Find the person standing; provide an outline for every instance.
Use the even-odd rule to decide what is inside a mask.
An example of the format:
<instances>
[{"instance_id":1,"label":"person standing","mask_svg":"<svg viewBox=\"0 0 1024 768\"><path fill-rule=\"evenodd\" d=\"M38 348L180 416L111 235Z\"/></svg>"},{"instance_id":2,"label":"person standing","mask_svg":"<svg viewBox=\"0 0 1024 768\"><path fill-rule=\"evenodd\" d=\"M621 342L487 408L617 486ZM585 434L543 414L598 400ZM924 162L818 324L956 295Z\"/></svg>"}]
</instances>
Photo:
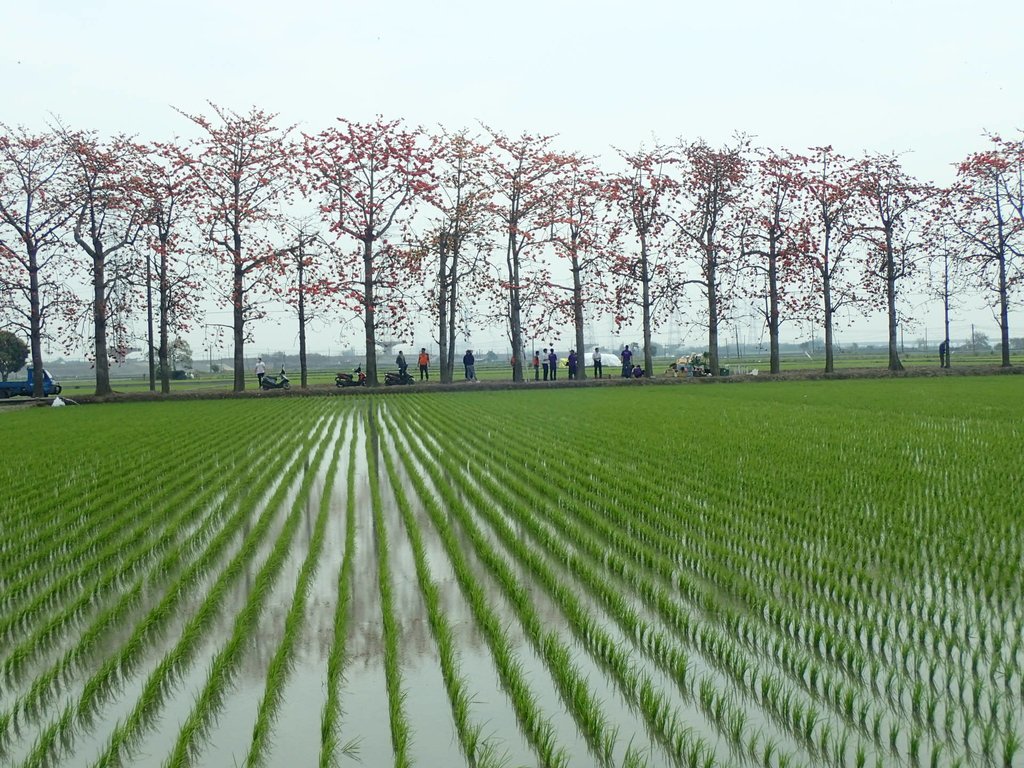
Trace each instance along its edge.
<instances>
[{"instance_id":1,"label":"person standing","mask_svg":"<svg viewBox=\"0 0 1024 768\"><path fill-rule=\"evenodd\" d=\"M553 347L552 347L548 356L548 362L550 370L550 380L555 381L559 359Z\"/></svg>"},{"instance_id":2,"label":"person standing","mask_svg":"<svg viewBox=\"0 0 1024 768\"><path fill-rule=\"evenodd\" d=\"M621 354L622 370L622 378L629 378L632 374L632 360L633 354L628 344L624 348Z\"/></svg>"},{"instance_id":3,"label":"person standing","mask_svg":"<svg viewBox=\"0 0 1024 768\"><path fill-rule=\"evenodd\" d=\"M602 358L598 347L595 347L593 357L593 363L594 379L601 379L603 374Z\"/></svg>"},{"instance_id":4,"label":"person standing","mask_svg":"<svg viewBox=\"0 0 1024 768\"><path fill-rule=\"evenodd\" d=\"M568 377L571 381L577 378L577 373L578 359L575 350L571 349L568 356Z\"/></svg>"},{"instance_id":5,"label":"person standing","mask_svg":"<svg viewBox=\"0 0 1024 768\"><path fill-rule=\"evenodd\" d=\"M467 350L463 357L463 361L465 372L465 379L470 381L475 380L475 359L472 350Z\"/></svg>"},{"instance_id":6,"label":"person standing","mask_svg":"<svg viewBox=\"0 0 1024 768\"><path fill-rule=\"evenodd\" d=\"M534 369L535 381L539 380L540 359L536 350L534 350L532 360L532 365Z\"/></svg>"},{"instance_id":7,"label":"person standing","mask_svg":"<svg viewBox=\"0 0 1024 768\"><path fill-rule=\"evenodd\" d=\"M944 368L949 367L948 362L948 344L946 340L943 340L939 346L940 363L940 367Z\"/></svg>"},{"instance_id":8,"label":"person standing","mask_svg":"<svg viewBox=\"0 0 1024 768\"><path fill-rule=\"evenodd\" d=\"M404 357L404 353L400 350L396 358L396 364L399 370L400 377L404 379L406 377L407 367L407 363Z\"/></svg>"},{"instance_id":9,"label":"person standing","mask_svg":"<svg viewBox=\"0 0 1024 768\"><path fill-rule=\"evenodd\" d=\"M430 357L425 348L422 348L418 358L420 381L429 380L429 367Z\"/></svg>"},{"instance_id":10,"label":"person standing","mask_svg":"<svg viewBox=\"0 0 1024 768\"><path fill-rule=\"evenodd\" d=\"M544 348L543 350L541 359L543 371L543 380L548 382L549 378L549 352L547 348Z\"/></svg>"},{"instance_id":11,"label":"person standing","mask_svg":"<svg viewBox=\"0 0 1024 768\"><path fill-rule=\"evenodd\" d=\"M262 386L263 379L266 373L266 366L264 362L261 357L258 357L257 362L255 366L255 374L257 378L258 382L258 387Z\"/></svg>"}]
</instances>

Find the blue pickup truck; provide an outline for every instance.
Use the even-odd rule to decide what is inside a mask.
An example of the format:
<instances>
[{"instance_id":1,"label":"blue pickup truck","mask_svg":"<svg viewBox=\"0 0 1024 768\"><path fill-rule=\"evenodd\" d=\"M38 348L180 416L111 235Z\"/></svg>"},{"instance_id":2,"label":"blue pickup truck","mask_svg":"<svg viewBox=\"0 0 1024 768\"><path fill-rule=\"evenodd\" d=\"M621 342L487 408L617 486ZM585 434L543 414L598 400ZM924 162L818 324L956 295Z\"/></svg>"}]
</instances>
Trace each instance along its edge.
<instances>
[{"instance_id":1,"label":"blue pickup truck","mask_svg":"<svg viewBox=\"0 0 1024 768\"><path fill-rule=\"evenodd\" d=\"M26 380L0 382L0 398L6 398L16 396L32 396L33 392L34 376L33 367L28 367ZM60 394L61 390L60 384L52 379L49 373L44 368L43 375L43 394L47 396Z\"/></svg>"}]
</instances>

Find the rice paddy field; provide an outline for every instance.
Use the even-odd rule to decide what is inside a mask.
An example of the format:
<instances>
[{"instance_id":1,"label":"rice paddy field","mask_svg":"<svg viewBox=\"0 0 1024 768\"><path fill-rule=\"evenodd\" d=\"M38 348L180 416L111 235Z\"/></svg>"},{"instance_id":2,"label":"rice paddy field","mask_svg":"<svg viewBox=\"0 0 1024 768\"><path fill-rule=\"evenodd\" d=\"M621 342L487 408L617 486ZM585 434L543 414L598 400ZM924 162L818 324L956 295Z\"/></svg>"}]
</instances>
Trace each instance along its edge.
<instances>
[{"instance_id":1,"label":"rice paddy field","mask_svg":"<svg viewBox=\"0 0 1024 768\"><path fill-rule=\"evenodd\" d=\"M1024 766L1024 519L1024 376L970 377L393 394L96 405L0 412L0 431L7 454L0 476L6 500L0 517L0 766L766 766Z\"/></svg>"}]
</instances>

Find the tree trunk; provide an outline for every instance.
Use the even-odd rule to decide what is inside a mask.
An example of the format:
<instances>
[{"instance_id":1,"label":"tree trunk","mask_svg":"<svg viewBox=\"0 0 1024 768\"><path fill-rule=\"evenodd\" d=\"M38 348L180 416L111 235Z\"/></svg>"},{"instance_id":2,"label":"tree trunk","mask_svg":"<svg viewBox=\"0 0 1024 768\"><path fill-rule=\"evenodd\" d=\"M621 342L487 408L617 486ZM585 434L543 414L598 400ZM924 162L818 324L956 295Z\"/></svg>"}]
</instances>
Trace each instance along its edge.
<instances>
[{"instance_id":1,"label":"tree trunk","mask_svg":"<svg viewBox=\"0 0 1024 768\"><path fill-rule=\"evenodd\" d=\"M825 373L832 373L834 369L834 351L833 324L834 310L831 293L831 273L830 250L831 226L826 219L824 238L824 246L821 266L819 270L822 280L823 305L824 315Z\"/></svg>"},{"instance_id":2,"label":"tree trunk","mask_svg":"<svg viewBox=\"0 0 1024 768\"><path fill-rule=\"evenodd\" d=\"M769 312L768 323L770 342L770 374L780 374L779 327L778 270L775 238L773 233L769 246L768 278L769 282Z\"/></svg>"},{"instance_id":3,"label":"tree trunk","mask_svg":"<svg viewBox=\"0 0 1024 768\"><path fill-rule=\"evenodd\" d=\"M161 255L159 301L159 342L158 357L161 374L161 392L167 395L170 391L170 376L168 356L169 307L170 303L169 288L167 273L168 269L166 251L162 249Z\"/></svg>"},{"instance_id":4,"label":"tree trunk","mask_svg":"<svg viewBox=\"0 0 1024 768\"><path fill-rule=\"evenodd\" d=\"M584 362L584 327L581 272L580 263L574 253L572 260L573 294L573 309L576 351L578 360L576 377L581 380L586 379L587 375L586 371L587 367Z\"/></svg>"},{"instance_id":5,"label":"tree trunk","mask_svg":"<svg viewBox=\"0 0 1024 768\"><path fill-rule=\"evenodd\" d=\"M306 333L306 324L304 294L305 289L304 282L304 257L303 250L300 243L298 254L298 308L299 355L300 371L300 388L307 389Z\"/></svg>"},{"instance_id":6,"label":"tree trunk","mask_svg":"<svg viewBox=\"0 0 1024 768\"><path fill-rule=\"evenodd\" d=\"M719 376L720 372L718 342L718 318L716 276L716 263L713 253L713 240L707 246L708 250L706 255L705 274L707 282L708 316L708 360L712 375Z\"/></svg>"},{"instance_id":7,"label":"tree trunk","mask_svg":"<svg viewBox=\"0 0 1024 768\"><path fill-rule=\"evenodd\" d=\"M651 278L649 268L648 248L645 238L641 238L641 277L642 299L642 322L644 365L645 372L650 376L653 366L653 356L651 352L651 314L650 285Z\"/></svg>"},{"instance_id":8,"label":"tree trunk","mask_svg":"<svg viewBox=\"0 0 1024 768\"><path fill-rule=\"evenodd\" d=\"M886 229L886 291L888 322L888 337L889 357L888 370L893 371L900 371L904 369L899 357L898 344L898 324L896 308L896 285L897 277L891 229Z\"/></svg>"},{"instance_id":9,"label":"tree trunk","mask_svg":"<svg viewBox=\"0 0 1024 768\"><path fill-rule=\"evenodd\" d=\"M519 276L519 255L515 248L514 241L515 236L514 231L510 227L507 255L507 265L509 276L509 305L510 339L512 350L512 376L514 382L523 382L522 351L523 346L522 341L521 314Z\"/></svg>"},{"instance_id":10,"label":"tree trunk","mask_svg":"<svg viewBox=\"0 0 1024 768\"><path fill-rule=\"evenodd\" d=\"M44 386L43 377L39 372L44 371L41 349L41 331L42 319L40 306L37 249L29 242L28 252L29 274L30 329L30 342L33 371L33 397L40 398L44 396Z\"/></svg>"},{"instance_id":11,"label":"tree trunk","mask_svg":"<svg viewBox=\"0 0 1024 768\"><path fill-rule=\"evenodd\" d=\"M373 239L369 232L363 238L364 293L363 301L364 305L365 345L367 383L371 386L378 386L375 335L375 318L372 252L373 244Z\"/></svg>"},{"instance_id":12,"label":"tree trunk","mask_svg":"<svg viewBox=\"0 0 1024 768\"><path fill-rule=\"evenodd\" d=\"M1000 317L999 322L1001 338L1001 367L1010 367L1010 351L1008 317L1008 305L1005 245L1003 245L998 259L999 273L999 301Z\"/></svg>"},{"instance_id":13,"label":"tree trunk","mask_svg":"<svg viewBox=\"0 0 1024 768\"><path fill-rule=\"evenodd\" d=\"M949 338L950 316L949 264L949 257L947 253L944 257L943 292L944 330L945 358L944 367L949 368L951 364L951 360Z\"/></svg>"},{"instance_id":14,"label":"tree trunk","mask_svg":"<svg viewBox=\"0 0 1024 768\"><path fill-rule=\"evenodd\" d=\"M233 391L240 392L245 391L244 330L244 305L243 286L244 274L239 260L240 252L236 251L235 263L233 277L233 322L232 326L233 334L233 356L234 378Z\"/></svg>"},{"instance_id":15,"label":"tree trunk","mask_svg":"<svg viewBox=\"0 0 1024 768\"><path fill-rule=\"evenodd\" d=\"M439 356L439 376L441 383L451 383L452 373L449 367L449 332L448 323L449 313L447 283L447 263L446 246L442 243L439 247L439 257L437 278L438 282L437 308Z\"/></svg>"},{"instance_id":16,"label":"tree trunk","mask_svg":"<svg viewBox=\"0 0 1024 768\"><path fill-rule=\"evenodd\" d=\"M1006 240L1000 193L1000 186L997 180L995 190L998 245L998 293L1000 312L999 322L1001 338L1001 367L1010 367L1009 329L1008 324L1008 293L1006 269L1006 252L1008 248Z\"/></svg>"},{"instance_id":17,"label":"tree trunk","mask_svg":"<svg viewBox=\"0 0 1024 768\"><path fill-rule=\"evenodd\" d=\"M152 277L152 258L147 252L146 259L146 298L147 320L147 355L149 379L149 392L155 392L156 388L155 344L154 331L153 302Z\"/></svg>"},{"instance_id":18,"label":"tree trunk","mask_svg":"<svg viewBox=\"0 0 1024 768\"><path fill-rule=\"evenodd\" d=\"M94 293L93 311L96 383L95 395L102 396L111 393L106 331L107 325L106 291L105 280L105 252L102 245L94 242L93 271Z\"/></svg>"},{"instance_id":19,"label":"tree trunk","mask_svg":"<svg viewBox=\"0 0 1024 768\"><path fill-rule=\"evenodd\" d=\"M449 282L447 311L448 315L447 320L447 357L445 361L445 372L447 376L447 382L451 383L454 379L456 335L456 317L458 305L456 277L457 259L457 254L454 254L449 275Z\"/></svg>"}]
</instances>

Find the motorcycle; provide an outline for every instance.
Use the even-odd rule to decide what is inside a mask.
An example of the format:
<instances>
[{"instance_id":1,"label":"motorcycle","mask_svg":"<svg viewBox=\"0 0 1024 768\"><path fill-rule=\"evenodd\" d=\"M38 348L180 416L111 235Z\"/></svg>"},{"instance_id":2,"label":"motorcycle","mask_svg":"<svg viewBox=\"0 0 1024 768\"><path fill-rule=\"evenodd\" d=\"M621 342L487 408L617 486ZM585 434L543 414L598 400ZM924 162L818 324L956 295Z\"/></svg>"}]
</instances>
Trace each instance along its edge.
<instances>
[{"instance_id":1,"label":"motorcycle","mask_svg":"<svg viewBox=\"0 0 1024 768\"><path fill-rule=\"evenodd\" d=\"M415 383L414 378L409 374L407 370L404 369L399 372L385 372L384 377L384 382L385 386L404 385L411 385Z\"/></svg>"},{"instance_id":2,"label":"motorcycle","mask_svg":"<svg viewBox=\"0 0 1024 768\"><path fill-rule=\"evenodd\" d=\"M285 373L284 367L278 376L264 375L262 380L261 387L264 390L279 389L290 389L290 382Z\"/></svg>"},{"instance_id":3,"label":"motorcycle","mask_svg":"<svg viewBox=\"0 0 1024 768\"><path fill-rule=\"evenodd\" d=\"M362 371L360 366L355 369L353 373L347 373L341 372L337 373L335 381L337 387L366 386L366 375Z\"/></svg>"}]
</instances>

